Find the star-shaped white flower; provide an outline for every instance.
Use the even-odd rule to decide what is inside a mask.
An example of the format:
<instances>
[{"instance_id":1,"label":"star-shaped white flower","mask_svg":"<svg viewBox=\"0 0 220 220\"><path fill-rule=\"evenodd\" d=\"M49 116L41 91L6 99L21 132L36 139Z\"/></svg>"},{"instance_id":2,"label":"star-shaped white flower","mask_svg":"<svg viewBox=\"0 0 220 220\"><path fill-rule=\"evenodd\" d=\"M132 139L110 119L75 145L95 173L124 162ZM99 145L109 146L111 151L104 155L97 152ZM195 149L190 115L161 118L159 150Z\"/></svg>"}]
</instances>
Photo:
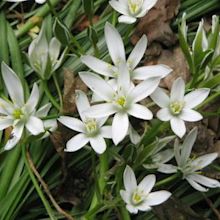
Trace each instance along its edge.
<instances>
[{"instance_id":1,"label":"star-shaped white flower","mask_svg":"<svg viewBox=\"0 0 220 220\"><path fill-rule=\"evenodd\" d=\"M131 79L138 80L144 80L151 77L157 76L162 78L169 74L173 70L165 65L160 64L158 65L145 66L136 68L143 56L146 50L147 44L147 39L144 34L137 43L127 59L126 61L126 56L123 41L119 33L116 28L114 28L111 24L107 23L105 25L105 38L109 53L113 63L113 65L109 63L103 61L95 57L88 55L82 56L81 61L91 69L95 72L104 76L106 76L114 79L118 77L120 73L119 68L122 63L126 63L129 70ZM111 84L116 84L114 80Z\"/></svg>"},{"instance_id":2,"label":"star-shaped white flower","mask_svg":"<svg viewBox=\"0 0 220 220\"><path fill-rule=\"evenodd\" d=\"M185 84L183 78L179 78L174 81L171 90L170 98L161 88L157 88L151 95L151 97L156 104L162 108L157 112L157 117L162 121L170 121L172 131L181 138L185 135L186 129L184 121L193 122L201 120L203 118L201 114L194 110L193 109L205 100L209 94L210 89L204 88L197 89L185 95Z\"/></svg>"},{"instance_id":3,"label":"star-shaped white flower","mask_svg":"<svg viewBox=\"0 0 220 220\"><path fill-rule=\"evenodd\" d=\"M138 210L143 211L147 211L151 210L151 206L159 205L160 204L166 201L171 195L171 193L167 191L163 190L154 192L150 192L155 184L156 180L156 179L155 175L151 174L147 176L137 185L137 181L134 173L132 169L128 166L126 166L123 177L125 190L120 190L121 198L125 201L127 210L131 213L135 213L134 214L138 213Z\"/></svg>"},{"instance_id":4,"label":"star-shaped white flower","mask_svg":"<svg viewBox=\"0 0 220 220\"><path fill-rule=\"evenodd\" d=\"M93 73L89 72L79 72L80 77L87 86L94 92L104 100L106 101L106 103L94 105L84 113L89 117L93 117L96 118L107 117L114 114L112 125L112 136L113 142L117 145L121 141L122 141L128 132L129 126L129 115L142 119L147 120L151 120L153 116L151 111L146 107L137 103L145 98L151 94L157 87L160 81L160 77L153 77L141 82L141 83L136 86L132 86L127 68L125 65L121 65L120 72L117 82L117 88L116 90L107 82L99 76Z\"/></svg>"},{"instance_id":5,"label":"star-shaped white flower","mask_svg":"<svg viewBox=\"0 0 220 220\"><path fill-rule=\"evenodd\" d=\"M77 92L76 90L76 105L80 116L82 120L82 121L76 118L71 117L67 116L61 116L58 120L67 127L80 133L71 138L68 142L67 142L65 151L69 152L73 152L79 150L89 142L91 146L95 151L96 153L101 154L106 150L106 144L104 138L111 138L111 126L103 126L107 119L106 117L104 118L99 118L99 119L87 117L84 113L90 106L88 99L84 92L78 90Z\"/></svg>"},{"instance_id":6,"label":"star-shaped white flower","mask_svg":"<svg viewBox=\"0 0 220 220\"><path fill-rule=\"evenodd\" d=\"M174 166L170 164L164 164L159 167L158 171L165 173L174 173L180 171L182 174L182 178L187 180L192 187L199 191L205 192L209 190L208 189L204 187L213 188L220 187L220 182L214 179L209 178L200 174L202 169L210 164L218 157L218 153L212 153L203 155L196 158L190 158L191 151L196 139L197 135L197 128L194 128L186 137L181 147L177 139L175 142L174 149L174 153L177 164L177 166Z\"/></svg>"},{"instance_id":7,"label":"star-shaped white flower","mask_svg":"<svg viewBox=\"0 0 220 220\"><path fill-rule=\"evenodd\" d=\"M124 23L130 24L136 22L137 18L139 18L145 16L150 9L156 4L157 0L111 0L109 3L115 10L122 14L118 19L119 22Z\"/></svg>"},{"instance_id":8,"label":"star-shaped white flower","mask_svg":"<svg viewBox=\"0 0 220 220\"><path fill-rule=\"evenodd\" d=\"M37 114L36 109L39 99L39 90L36 82L33 86L33 88L29 98L25 104L24 93L23 88L20 80L13 70L4 63L3 62L1 67L3 79L9 95L12 101L7 101L1 98L0 99L0 130L4 129L11 126L13 127L10 137L4 148L8 150L14 147L19 141L23 133L24 127L33 135L37 135L44 132L44 126L42 120L38 118Z\"/></svg>"},{"instance_id":9,"label":"star-shaped white flower","mask_svg":"<svg viewBox=\"0 0 220 220\"><path fill-rule=\"evenodd\" d=\"M26 0L6 0L4 1L13 2L19 2L28 1ZM47 1L45 0L35 0L36 3L41 4L45 3Z\"/></svg>"}]
</instances>

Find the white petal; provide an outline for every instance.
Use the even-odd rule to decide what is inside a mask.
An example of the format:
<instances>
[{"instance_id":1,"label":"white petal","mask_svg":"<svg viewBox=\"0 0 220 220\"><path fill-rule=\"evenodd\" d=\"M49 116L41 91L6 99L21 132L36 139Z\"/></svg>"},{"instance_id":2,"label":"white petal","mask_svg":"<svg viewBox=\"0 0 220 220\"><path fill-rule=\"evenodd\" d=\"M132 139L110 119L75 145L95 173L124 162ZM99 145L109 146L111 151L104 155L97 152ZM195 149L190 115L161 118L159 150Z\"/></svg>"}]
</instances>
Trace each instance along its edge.
<instances>
[{"instance_id":1,"label":"white petal","mask_svg":"<svg viewBox=\"0 0 220 220\"><path fill-rule=\"evenodd\" d=\"M62 123L62 124L75 131L82 132L86 131L85 130L85 127L83 123L79 119L67 116L62 116L58 118L58 121Z\"/></svg>"},{"instance_id":2,"label":"white petal","mask_svg":"<svg viewBox=\"0 0 220 220\"><path fill-rule=\"evenodd\" d=\"M167 191L163 190L160 191L154 192L153 192L148 195L146 200L145 201L149 206L153 206L158 205L166 201L171 195L171 193Z\"/></svg>"},{"instance_id":3,"label":"white petal","mask_svg":"<svg viewBox=\"0 0 220 220\"><path fill-rule=\"evenodd\" d=\"M110 55L112 60L116 67L117 66L118 66L120 62L125 62L125 51L123 42L121 37L119 33L110 23L106 23L105 26L105 38L106 42L109 52Z\"/></svg>"},{"instance_id":4,"label":"white petal","mask_svg":"<svg viewBox=\"0 0 220 220\"><path fill-rule=\"evenodd\" d=\"M113 119L112 126L112 138L115 145L116 145L123 140L126 135L128 131L129 125L128 115L125 113L116 113Z\"/></svg>"},{"instance_id":5,"label":"white petal","mask_svg":"<svg viewBox=\"0 0 220 220\"><path fill-rule=\"evenodd\" d=\"M192 161L191 165L193 166L191 167L195 167L195 171L199 170L207 166L213 162L218 156L218 153L209 153L211 154L206 154L197 158L196 159Z\"/></svg>"},{"instance_id":6,"label":"white petal","mask_svg":"<svg viewBox=\"0 0 220 220\"><path fill-rule=\"evenodd\" d=\"M12 138L9 138L9 139L4 147L5 150L9 150L13 148L19 141L22 135L24 127L24 124L22 123L18 123L13 129L10 136Z\"/></svg>"},{"instance_id":7,"label":"white petal","mask_svg":"<svg viewBox=\"0 0 220 220\"><path fill-rule=\"evenodd\" d=\"M181 114L179 116L182 120L190 122L193 122L201 120L203 117L200 113L196 111L191 109L183 108Z\"/></svg>"},{"instance_id":8,"label":"white petal","mask_svg":"<svg viewBox=\"0 0 220 220\"><path fill-rule=\"evenodd\" d=\"M124 90L125 94L130 88L131 83L130 78L130 74L128 70L128 68L126 64L127 63L122 63L119 68L119 75L117 81L118 88L122 89L123 92Z\"/></svg>"},{"instance_id":9,"label":"white petal","mask_svg":"<svg viewBox=\"0 0 220 220\"><path fill-rule=\"evenodd\" d=\"M172 173L176 173L177 171L177 167L170 164L159 164L159 166L157 170L158 171L162 173L171 174Z\"/></svg>"},{"instance_id":10,"label":"white petal","mask_svg":"<svg viewBox=\"0 0 220 220\"><path fill-rule=\"evenodd\" d=\"M130 139L132 143L136 145L137 144L140 142L141 138L141 137L138 133L131 125L130 123L129 127L129 131L128 129Z\"/></svg>"},{"instance_id":11,"label":"white petal","mask_svg":"<svg viewBox=\"0 0 220 220\"><path fill-rule=\"evenodd\" d=\"M143 10L147 10L145 9L150 10L157 2L157 0L144 0L143 7L142 6Z\"/></svg>"},{"instance_id":12,"label":"white petal","mask_svg":"<svg viewBox=\"0 0 220 220\"><path fill-rule=\"evenodd\" d=\"M57 120L55 119L50 119L43 121L44 127L44 128L52 132L56 130L58 125L57 122Z\"/></svg>"},{"instance_id":13,"label":"white petal","mask_svg":"<svg viewBox=\"0 0 220 220\"><path fill-rule=\"evenodd\" d=\"M105 100L107 101L111 101L113 97L114 91L111 87L105 80L93 73L89 72L81 72L79 73L80 77L85 84L94 92Z\"/></svg>"},{"instance_id":14,"label":"white petal","mask_svg":"<svg viewBox=\"0 0 220 220\"><path fill-rule=\"evenodd\" d=\"M51 107L51 103L47 103L49 104L46 104L39 109L36 113L35 115L38 117L46 117Z\"/></svg>"},{"instance_id":15,"label":"white petal","mask_svg":"<svg viewBox=\"0 0 220 220\"><path fill-rule=\"evenodd\" d=\"M82 56L81 59L82 63L83 63L91 69L96 72L100 74L105 76L114 77L113 72L114 74L115 69L112 65L94 57L89 55L84 55L86 56Z\"/></svg>"},{"instance_id":16,"label":"white petal","mask_svg":"<svg viewBox=\"0 0 220 220\"><path fill-rule=\"evenodd\" d=\"M76 98L75 101L77 108L78 111L82 120L84 121L86 118L84 113L85 109L86 111L90 106L88 99L86 95L83 91L77 90L76 89L75 94Z\"/></svg>"},{"instance_id":17,"label":"white petal","mask_svg":"<svg viewBox=\"0 0 220 220\"><path fill-rule=\"evenodd\" d=\"M185 138L183 143L181 152L180 165L181 167L186 164L190 156L192 149L193 145L195 142L197 135L197 128L194 128L194 129L190 131L190 132Z\"/></svg>"},{"instance_id":18,"label":"white petal","mask_svg":"<svg viewBox=\"0 0 220 220\"><path fill-rule=\"evenodd\" d=\"M6 86L8 92L13 102L14 103L15 103L20 107L24 105L24 99L23 88L20 80L13 70L3 62L2 63L1 67L3 79Z\"/></svg>"},{"instance_id":19,"label":"white petal","mask_svg":"<svg viewBox=\"0 0 220 220\"><path fill-rule=\"evenodd\" d=\"M10 103L12 102L8 102L1 98L0 99L0 113L4 115L11 115L13 113L14 109L14 106Z\"/></svg>"},{"instance_id":20,"label":"white petal","mask_svg":"<svg viewBox=\"0 0 220 220\"><path fill-rule=\"evenodd\" d=\"M37 2L35 3L42 4L46 2L46 0L34 0Z\"/></svg>"},{"instance_id":21,"label":"white petal","mask_svg":"<svg viewBox=\"0 0 220 220\"><path fill-rule=\"evenodd\" d=\"M203 192L207 192L208 190L208 189L203 187L193 180L192 181L191 176L187 176L186 180L187 180L192 187L197 190Z\"/></svg>"},{"instance_id":22,"label":"white petal","mask_svg":"<svg viewBox=\"0 0 220 220\"><path fill-rule=\"evenodd\" d=\"M174 153L173 149L166 149L166 150L158 152L155 156L157 158L159 158L157 162L160 163L165 163L172 159L174 155Z\"/></svg>"},{"instance_id":23,"label":"white petal","mask_svg":"<svg viewBox=\"0 0 220 220\"><path fill-rule=\"evenodd\" d=\"M37 135L44 132L44 126L42 120L34 116L30 116L30 117L26 124L25 125L29 132L34 135Z\"/></svg>"},{"instance_id":24,"label":"white petal","mask_svg":"<svg viewBox=\"0 0 220 220\"><path fill-rule=\"evenodd\" d=\"M110 126L103 126L100 130L100 134L105 138L112 138L112 127Z\"/></svg>"},{"instance_id":25,"label":"white petal","mask_svg":"<svg viewBox=\"0 0 220 220\"><path fill-rule=\"evenodd\" d=\"M97 135L97 136L89 138L90 143L92 148L93 148L96 153L100 154L104 153L104 152L106 149L106 144L104 139L101 135Z\"/></svg>"},{"instance_id":26,"label":"white petal","mask_svg":"<svg viewBox=\"0 0 220 220\"><path fill-rule=\"evenodd\" d=\"M154 92L158 85L160 81L160 78L156 77L152 77L144 81L139 84L133 89L132 90L129 95L131 98L133 102L138 102L150 95L150 94Z\"/></svg>"},{"instance_id":27,"label":"white petal","mask_svg":"<svg viewBox=\"0 0 220 220\"><path fill-rule=\"evenodd\" d=\"M138 118L146 120L151 120L153 117L153 115L151 111L146 107L142 105L138 104L133 104L129 110L128 111L129 114L137 118Z\"/></svg>"},{"instance_id":28,"label":"white petal","mask_svg":"<svg viewBox=\"0 0 220 220\"><path fill-rule=\"evenodd\" d=\"M179 137L182 138L186 132L186 129L184 121L176 117L173 117L170 121L172 131Z\"/></svg>"},{"instance_id":29,"label":"white petal","mask_svg":"<svg viewBox=\"0 0 220 220\"><path fill-rule=\"evenodd\" d=\"M118 22L121 23L131 24L136 22L137 19L134 17L124 15L120 15L122 16L118 17Z\"/></svg>"},{"instance_id":30,"label":"white petal","mask_svg":"<svg viewBox=\"0 0 220 220\"><path fill-rule=\"evenodd\" d=\"M49 53L52 64L55 64L56 63L59 56L61 47L61 43L54 37L53 37L50 42L49 45Z\"/></svg>"},{"instance_id":31,"label":"white petal","mask_svg":"<svg viewBox=\"0 0 220 220\"><path fill-rule=\"evenodd\" d=\"M0 131L3 130L8 127L12 125L13 125L13 119L7 118L1 118L0 116Z\"/></svg>"},{"instance_id":32,"label":"white petal","mask_svg":"<svg viewBox=\"0 0 220 220\"><path fill-rule=\"evenodd\" d=\"M83 113L88 117L95 118L99 118L106 117L110 115L115 113L116 111L116 110L115 106L111 103L105 103L103 104L99 104L92 106L87 110Z\"/></svg>"},{"instance_id":33,"label":"white petal","mask_svg":"<svg viewBox=\"0 0 220 220\"><path fill-rule=\"evenodd\" d=\"M127 204L126 207L129 212L133 214L137 214L138 213L138 209L132 205L131 204Z\"/></svg>"},{"instance_id":34,"label":"white petal","mask_svg":"<svg viewBox=\"0 0 220 220\"><path fill-rule=\"evenodd\" d=\"M133 79L140 80L144 80L151 77L158 77L163 78L167 76L168 74L172 72L172 69L169 67L165 65L160 64L158 65L146 66L140 67L134 70L132 76Z\"/></svg>"},{"instance_id":35,"label":"white petal","mask_svg":"<svg viewBox=\"0 0 220 220\"><path fill-rule=\"evenodd\" d=\"M86 134L80 133L73 137L67 142L65 151L68 152L72 152L76 151L80 149L84 146L89 142L89 139L84 135Z\"/></svg>"},{"instance_id":36,"label":"white petal","mask_svg":"<svg viewBox=\"0 0 220 220\"><path fill-rule=\"evenodd\" d=\"M162 121L167 121L171 120L172 116L170 113L169 109L167 108L164 108L160 109L157 113L157 117Z\"/></svg>"},{"instance_id":37,"label":"white petal","mask_svg":"<svg viewBox=\"0 0 220 220\"><path fill-rule=\"evenodd\" d=\"M168 96L164 91L163 89L159 88L157 88L150 96L153 101L159 106L162 108L167 108L169 106L170 100Z\"/></svg>"},{"instance_id":38,"label":"white petal","mask_svg":"<svg viewBox=\"0 0 220 220\"><path fill-rule=\"evenodd\" d=\"M32 91L28 100L26 104L25 105L27 109L28 112L31 113L34 111L38 103L39 99L39 91L38 87L36 83L34 83L32 90Z\"/></svg>"},{"instance_id":39,"label":"white petal","mask_svg":"<svg viewBox=\"0 0 220 220\"><path fill-rule=\"evenodd\" d=\"M145 191L143 192L147 194L151 191L155 184L156 180L156 176L152 174L148 175L139 183L138 188L139 189L142 191Z\"/></svg>"},{"instance_id":40,"label":"white petal","mask_svg":"<svg viewBox=\"0 0 220 220\"><path fill-rule=\"evenodd\" d=\"M125 169L123 174L123 178L125 189L128 193L131 192L133 192L137 187L137 183L136 178L134 172L131 167L127 165Z\"/></svg>"},{"instance_id":41,"label":"white petal","mask_svg":"<svg viewBox=\"0 0 220 220\"><path fill-rule=\"evenodd\" d=\"M147 204L144 202L137 206L137 208L141 211L142 211L146 212L151 210L151 207L147 206L149 205Z\"/></svg>"},{"instance_id":42,"label":"white petal","mask_svg":"<svg viewBox=\"0 0 220 220\"><path fill-rule=\"evenodd\" d=\"M109 2L109 3L113 9L114 9L120 13L126 15L128 15L129 14L128 9L125 4L121 3L120 1L112 0L110 1Z\"/></svg>"},{"instance_id":43,"label":"white petal","mask_svg":"<svg viewBox=\"0 0 220 220\"><path fill-rule=\"evenodd\" d=\"M180 78L178 78L174 81L171 89L170 98L171 102L179 101L183 101L184 97L185 89L185 83L183 79L179 77Z\"/></svg>"},{"instance_id":44,"label":"white petal","mask_svg":"<svg viewBox=\"0 0 220 220\"><path fill-rule=\"evenodd\" d=\"M132 70L136 67L142 58L144 54L147 47L147 39L146 35L143 35L137 43L132 51L129 56L127 60L127 63Z\"/></svg>"},{"instance_id":45,"label":"white petal","mask_svg":"<svg viewBox=\"0 0 220 220\"><path fill-rule=\"evenodd\" d=\"M194 174L190 175L190 177L187 177L194 181L200 184L210 188L215 188L220 187L220 182L214 179L198 174Z\"/></svg>"},{"instance_id":46,"label":"white petal","mask_svg":"<svg viewBox=\"0 0 220 220\"><path fill-rule=\"evenodd\" d=\"M120 194L125 203L129 203L130 201L130 196L131 196L129 192L128 194L128 192L124 190L120 190Z\"/></svg>"},{"instance_id":47,"label":"white petal","mask_svg":"<svg viewBox=\"0 0 220 220\"><path fill-rule=\"evenodd\" d=\"M204 101L208 96L209 95L210 89L207 89L204 88L200 89L196 89L196 90L185 95L184 100L186 109L187 108L193 108L195 107Z\"/></svg>"}]
</instances>

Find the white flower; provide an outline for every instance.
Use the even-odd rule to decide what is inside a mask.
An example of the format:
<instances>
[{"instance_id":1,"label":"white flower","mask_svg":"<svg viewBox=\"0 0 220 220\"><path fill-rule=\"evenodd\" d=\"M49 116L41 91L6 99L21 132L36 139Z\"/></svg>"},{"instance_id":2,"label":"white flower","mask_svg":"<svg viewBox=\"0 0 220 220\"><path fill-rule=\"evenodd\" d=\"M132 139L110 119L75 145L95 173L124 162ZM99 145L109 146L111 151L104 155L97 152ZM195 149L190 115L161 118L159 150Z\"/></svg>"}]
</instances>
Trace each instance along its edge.
<instances>
[{"instance_id":1,"label":"white flower","mask_svg":"<svg viewBox=\"0 0 220 220\"><path fill-rule=\"evenodd\" d=\"M201 120L203 118L201 114L192 109L197 106L205 100L209 94L210 90L206 88L197 89L189 93L184 96L185 90L185 84L182 78L179 78L174 81L171 90L170 98L161 88L157 88L151 96L151 97L156 104L162 108L157 113L157 117L162 121L170 121L172 131L181 138L185 135L186 129L184 121L193 122Z\"/></svg>"},{"instance_id":2,"label":"white flower","mask_svg":"<svg viewBox=\"0 0 220 220\"><path fill-rule=\"evenodd\" d=\"M28 1L26 0L6 0L4 1L13 2L19 2ZM36 3L41 4L45 3L47 1L45 0L35 0Z\"/></svg>"},{"instance_id":3,"label":"white flower","mask_svg":"<svg viewBox=\"0 0 220 220\"><path fill-rule=\"evenodd\" d=\"M156 4L157 0L111 0L109 3L115 10L122 14L118 19L119 22L124 23L130 24L136 22L137 18L139 18L145 16L150 9Z\"/></svg>"},{"instance_id":4,"label":"white flower","mask_svg":"<svg viewBox=\"0 0 220 220\"><path fill-rule=\"evenodd\" d=\"M179 171L183 174L182 178L187 180L192 187L199 191L205 192L209 189L205 188L206 187L213 188L220 187L220 182L214 179L209 178L200 174L202 169L210 164L218 157L218 153L214 153L206 154L197 158L190 158L190 156L192 148L197 136L197 128L194 128L186 137L181 147L177 140L175 142L174 149L174 153L177 164L177 166L175 166L168 164L161 165L158 171L165 173L174 173Z\"/></svg>"},{"instance_id":5,"label":"white flower","mask_svg":"<svg viewBox=\"0 0 220 220\"><path fill-rule=\"evenodd\" d=\"M84 113L90 117L99 118L109 116L115 114L113 119L112 128L112 136L113 142L117 145L121 141L122 141L128 132L129 126L129 120L128 116L131 115L137 118L147 120L151 120L153 116L151 111L146 107L137 103L145 98L151 94L157 87L160 81L160 77L153 77L141 82L140 84L135 87L131 85L129 74L126 66L122 64L117 82L117 90L113 89L111 85L99 76L90 72L79 72L80 77L87 86L100 97L108 103L98 104L93 106Z\"/></svg>"},{"instance_id":6,"label":"white flower","mask_svg":"<svg viewBox=\"0 0 220 220\"><path fill-rule=\"evenodd\" d=\"M33 88L29 98L25 104L24 93L23 88L21 82L18 77L11 68L10 68L4 63L2 63L2 73L3 79L7 89L9 95L12 101L6 101L0 97L0 131L8 127L12 126L13 128L9 139L5 146L5 150L8 150L14 147L19 141L23 133L24 127L33 135L37 135L44 132L44 128L42 120L38 118L35 114L36 114L36 107L38 103L39 99L39 90L36 82L33 86Z\"/></svg>"},{"instance_id":7,"label":"white flower","mask_svg":"<svg viewBox=\"0 0 220 220\"><path fill-rule=\"evenodd\" d=\"M88 118L84 113L84 111L90 107L87 97L84 92L80 91L76 91L76 105L82 121L79 120L79 119L67 116L61 116L58 120L67 127L80 133L73 137L67 142L65 151L69 152L73 152L79 150L89 142L90 142L91 146L98 154L102 154L106 149L106 144L104 138L111 138L111 127L109 126L103 126L107 119L106 117L97 119L95 118Z\"/></svg>"},{"instance_id":8,"label":"white flower","mask_svg":"<svg viewBox=\"0 0 220 220\"><path fill-rule=\"evenodd\" d=\"M117 78L120 75L119 68L122 63L126 63L129 70L131 79L138 80L144 80L151 77L156 76L163 78L170 73L172 69L165 65L160 65L162 64L157 65L147 66L136 68L138 64L142 58L146 50L147 44L147 39L145 35L143 35L134 48L126 61L126 56L123 42L121 37L118 31L111 24L107 23L105 25L105 38L109 53L113 63L112 65L97 58L89 55L82 56L81 61L91 69L97 73L101 74L101 75L113 78ZM111 82L114 84L116 81Z\"/></svg>"},{"instance_id":9,"label":"white flower","mask_svg":"<svg viewBox=\"0 0 220 220\"><path fill-rule=\"evenodd\" d=\"M151 210L151 206L159 205L160 204L166 201L171 195L171 193L167 191L163 190L154 192L150 192L155 184L156 180L156 176L152 174L147 176L137 185L137 183L135 175L132 169L128 166L126 166L123 177L125 190L120 190L120 192L122 199L127 203L126 207L129 212L134 214L138 213L138 210L143 211L147 211Z\"/></svg>"},{"instance_id":10,"label":"white flower","mask_svg":"<svg viewBox=\"0 0 220 220\"><path fill-rule=\"evenodd\" d=\"M52 73L60 66L64 56L64 53L60 56L61 43L54 37L48 43L45 32L45 25L43 25L39 34L31 43L28 49L28 55L30 64L34 71L39 74L39 76L43 79L49 79Z\"/></svg>"}]
</instances>

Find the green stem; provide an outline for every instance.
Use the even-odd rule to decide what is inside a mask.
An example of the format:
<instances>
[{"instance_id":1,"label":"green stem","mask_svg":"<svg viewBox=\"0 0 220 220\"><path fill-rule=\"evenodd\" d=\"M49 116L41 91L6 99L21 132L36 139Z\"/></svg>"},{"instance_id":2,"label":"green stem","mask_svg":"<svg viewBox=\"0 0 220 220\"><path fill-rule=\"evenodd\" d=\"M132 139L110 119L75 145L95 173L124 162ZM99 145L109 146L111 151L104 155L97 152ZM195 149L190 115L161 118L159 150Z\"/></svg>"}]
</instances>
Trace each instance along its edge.
<instances>
[{"instance_id":1,"label":"green stem","mask_svg":"<svg viewBox=\"0 0 220 220\"><path fill-rule=\"evenodd\" d=\"M131 220L130 215L127 210L126 208L122 207L120 209L120 213L123 220Z\"/></svg>"},{"instance_id":2,"label":"green stem","mask_svg":"<svg viewBox=\"0 0 220 220\"><path fill-rule=\"evenodd\" d=\"M174 180L175 180L179 177L179 173L176 173L162 180L158 181L155 185L155 187L159 187L167 184L173 181Z\"/></svg>"},{"instance_id":3,"label":"green stem","mask_svg":"<svg viewBox=\"0 0 220 220\"><path fill-rule=\"evenodd\" d=\"M60 104L60 109L62 112L63 108L63 102L62 93L60 89L59 82L58 84L57 77L55 75L55 73L52 75L54 82L59 98Z\"/></svg>"},{"instance_id":4,"label":"green stem","mask_svg":"<svg viewBox=\"0 0 220 220\"><path fill-rule=\"evenodd\" d=\"M51 220L55 220L58 219L54 216L52 208L51 209L50 205L44 195L33 173L32 172L31 168L26 156L26 148L24 143L22 146L22 155L28 172L31 179L36 190L44 205Z\"/></svg>"},{"instance_id":5,"label":"green stem","mask_svg":"<svg viewBox=\"0 0 220 220\"><path fill-rule=\"evenodd\" d=\"M58 110L60 111L60 106L57 102L56 100L51 93L48 87L47 82L46 80L42 80L42 85L44 89L44 91L46 95L51 102L54 107Z\"/></svg>"}]
</instances>

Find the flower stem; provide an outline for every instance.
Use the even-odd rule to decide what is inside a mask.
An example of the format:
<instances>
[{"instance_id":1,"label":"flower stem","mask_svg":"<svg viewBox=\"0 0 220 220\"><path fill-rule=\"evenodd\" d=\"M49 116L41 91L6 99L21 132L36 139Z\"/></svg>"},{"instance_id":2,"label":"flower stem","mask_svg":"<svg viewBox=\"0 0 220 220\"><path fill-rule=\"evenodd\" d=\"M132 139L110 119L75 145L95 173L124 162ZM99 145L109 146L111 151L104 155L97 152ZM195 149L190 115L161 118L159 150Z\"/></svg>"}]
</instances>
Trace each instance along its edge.
<instances>
[{"instance_id":1,"label":"flower stem","mask_svg":"<svg viewBox=\"0 0 220 220\"><path fill-rule=\"evenodd\" d=\"M60 104L60 109L62 112L63 108L63 100L62 95L59 84L57 80L57 77L55 75L54 73L53 76L52 75L54 82L59 98Z\"/></svg>"},{"instance_id":2,"label":"flower stem","mask_svg":"<svg viewBox=\"0 0 220 220\"><path fill-rule=\"evenodd\" d=\"M48 98L56 109L60 111L60 106L56 100L51 93L48 87L47 82L46 80L42 80L42 83L44 90L45 93Z\"/></svg>"},{"instance_id":3,"label":"flower stem","mask_svg":"<svg viewBox=\"0 0 220 220\"><path fill-rule=\"evenodd\" d=\"M155 185L155 187L159 187L167 184L173 181L174 180L175 180L179 177L179 173L176 173L162 180L157 182Z\"/></svg>"},{"instance_id":4,"label":"flower stem","mask_svg":"<svg viewBox=\"0 0 220 220\"><path fill-rule=\"evenodd\" d=\"M54 215L52 208L51 208L49 203L45 197L34 175L31 170L30 165L27 159L26 150L26 146L24 143L22 146L22 154L25 164L26 167L30 177L36 190L44 205L51 220L55 220L57 219Z\"/></svg>"},{"instance_id":5,"label":"flower stem","mask_svg":"<svg viewBox=\"0 0 220 220\"><path fill-rule=\"evenodd\" d=\"M123 207L120 208L120 213L123 220L131 220L130 215L127 210L128 209L126 209Z\"/></svg>"}]
</instances>

